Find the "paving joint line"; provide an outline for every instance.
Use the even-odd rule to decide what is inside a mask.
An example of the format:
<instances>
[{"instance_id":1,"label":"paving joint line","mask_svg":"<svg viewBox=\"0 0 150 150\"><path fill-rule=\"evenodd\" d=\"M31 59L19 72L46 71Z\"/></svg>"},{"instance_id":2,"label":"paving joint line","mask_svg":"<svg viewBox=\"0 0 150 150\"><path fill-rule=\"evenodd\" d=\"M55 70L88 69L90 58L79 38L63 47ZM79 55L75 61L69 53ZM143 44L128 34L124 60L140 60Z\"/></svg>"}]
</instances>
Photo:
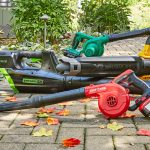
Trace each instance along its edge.
<instances>
[{"instance_id":1,"label":"paving joint line","mask_svg":"<svg viewBox=\"0 0 150 150\"><path fill-rule=\"evenodd\" d=\"M144 144L145 150L150 150L146 144Z\"/></svg>"},{"instance_id":2,"label":"paving joint line","mask_svg":"<svg viewBox=\"0 0 150 150\"><path fill-rule=\"evenodd\" d=\"M22 150L25 150L27 143L23 143L25 144Z\"/></svg>"},{"instance_id":3,"label":"paving joint line","mask_svg":"<svg viewBox=\"0 0 150 150\"><path fill-rule=\"evenodd\" d=\"M135 127L135 128L138 132L138 128L134 119L135 118L131 118Z\"/></svg>"},{"instance_id":4,"label":"paving joint line","mask_svg":"<svg viewBox=\"0 0 150 150\"><path fill-rule=\"evenodd\" d=\"M87 134L87 130L88 129L84 128L84 139L83 143L84 141L83 146L83 150L86 150L86 140Z\"/></svg>"},{"instance_id":5,"label":"paving joint line","mask_svg":"<svg viewBox=\"0 0 150 150\"><path fill-rule=\"evenodd\" d=\"M20 110L12 121L10 125L9 126L10 129L11 125L13 125L13 124L18 116L18 115L22 113L21 112Z\"/></svg>"},{"instance_id":6,"label":"paving joint line","mask_svg":"<svg viewBox=\"0 0 150 150\"><path fill-rule=\"evenodd\" d=\"M113 134L111 137L112 137L112 141L114 149L115 150L116 150L115 141Z\"/></svg>"},{"instance_id":7,"label":"paving joint line","mask_svg":"<svg viewBox=\"0 0 150 150\"><path fill-rule=\"evenodd\" d=\"M30 134L31 136L33 132L33 130L37 127L35 126L34 126L31 131ZM41 118L37 118L36 123L38 123L40 119Z\"/></svg>"},{"instance_id":8,"label":"paving joint line","mask_svg":"<svg viewBox=\"0 0 150 150\"><path fill-rule=\"evenodd\" d=\"M83 121L87 121L86 117L87 113L87 104L85 104L84 107L84 117Z\"/></svg>"},{"instance_id":9,"label":"paving joint line","mask_svg":"<svg viewBox=\"0 0 150 150\"><path fill-rule=\"evenodd\" d=\"M57 133L54 143L58 143L57 142L59 136L60 130L61 130L63 121L61 122L60 123Z\"/></svg>"}]
</instances>

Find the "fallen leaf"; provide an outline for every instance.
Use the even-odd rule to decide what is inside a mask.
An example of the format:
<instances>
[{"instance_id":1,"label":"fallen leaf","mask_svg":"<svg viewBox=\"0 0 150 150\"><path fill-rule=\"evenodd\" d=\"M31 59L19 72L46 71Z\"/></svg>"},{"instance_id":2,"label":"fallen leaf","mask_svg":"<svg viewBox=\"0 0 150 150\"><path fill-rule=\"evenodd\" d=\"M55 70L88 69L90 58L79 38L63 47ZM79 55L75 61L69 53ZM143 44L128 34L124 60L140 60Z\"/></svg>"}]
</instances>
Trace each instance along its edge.
<instances>
[{"instance_id":1,"label":"fallen leaf","mask_svg":"<svg viewBox=\"0 0 150 150\"><path fill-rule=\"evenodd\" d=\"M129 143L129 145L134 146L136 144L132 143Z\"/></svg>"},{"instance_id":2,"label":"fallen leaf","mask_svg":"<svg viewBox=\"0 0 150 150\"><path fill-rule=\"evenodd\" d=\"M40 113L36 116L40 118L46 118L50 116L46 113Z\"/></svg>"},{"instance_id":3,"label":"fallen leaf","mask_svg":"<svg viewBox=\"0 0 150 150\"><path fill-rule=\"evenodd\" d=\"M16 102L17 100L15 96L9 96L4 99L7 101L12 102Z\"/></svg>"},{"instance_id":4,"label":"fallen leaf","mask_svg":"<svg viewBox=\"0 0 150 150\"><path fill-rule=\"evenodd\" d=\"M142 129L141 129L137 131L137 135L150 136L150 130Z\"/></svg>"},{"instance_id":5,"label":"fallen leaf","mask_svg":"<svg viewBox=\"0 0 150 150\"><path fill-rule=\"evenodd\" d=\"M4 33L1 29L0 32L0 34L3 34Z\"/></svg>"},{"instance_id":6,"label":"fallen leaf","mask_svg":"<svg viewBox=\"0 0 150 150\"><path fill-rule=\"evenodd\" d=\"M32 121L25 121L21 123L21 125L30 126L34 127L39 125L39 123Z\"/></svg>"},{"instance_id":7,"label":"fallen leaf","mask_svg":"<svg viewBox=\"0 0 150 150\"><path fill-rule=\"evenodd\" d=\"M122 115L121 118L132 118L136 116L135 114L126 114L126 113Z\"/></svg>"},{"instance_id":8,"label":"fallen leaf","mask_svg":"<svg viewBox=\"0 0 150 150\"><path fill-rule=\"evenodd\" d=\"M46 131L46 129L45 128L42 128L38 131L31 134L34 136L39 136L37 137L46 136L52 136L53 131L51 130Z\"/></svg>"},{"instance_id":9,"label":"fallen leaf","mask_svg":"<svg viewBox=\"0 0 150 150\"><path fill-rule=\"evenodd\" d=\"M71 102L66 102L58 103L59 106L70 106L74 104L74 103L70 101Z\"/></svg>"},{"instance_id":10,"label":"fallen leaf","mask_svg":"<svg viewBox=\"0 0 150 150\"><path fill-rule=\"evenodd\" d=\"M46 121L48 125L55 125L59 124L59 120L55 118L50 118L49 116Z\"/></svg>"},{"instance_id":11,"label":"fallen leaf","mask_svg":"<svg viewBox=\"0 0 150 150\"><path fill-rule=\"evenodd\" d=\"M118 124L115 122L109 124L108 123L107 128L112 130L114 131L117 131L123 129L124 127L123 126Z\"/></svg>"},{"instance_id":12,"label":"fallen leaf","mask_svg":"<svg viewBox=\"0 0 150 150\"><path fill-rule=\"evenodd\" d=\"M52 113L57 109L55 107L49 108L41 107L37 113Z\"/></svg>"},{"instance_id":13,"label":"fallen leaf","mask_svg":"<svg viewBox=\"0 0 150 150\"><path fill-rule=\"evenodd\" d=\"M57 115L62 116L66 116L70 114L70 111L67 109L63 109L65 110L62 110L56 113Z\"/></svg>"},{"instance_id":14,"label":"fallen leaf","mask_svg":"<svg viewBox=\"0 0 150 150\"><path fill-rule=\"evenodd\" d=\"M102 113L100 109L98 107L96 111L100 113Z\"/></svg>"},{"instance_id":15,"label":"fallen leaf","mask_svg":"<svg viewBox=\"0 0 150 150\"><path fill-rule=\"evenodd\" d=\"M81 103L86 103L90 101L92 99L89 98L85 98L78 101Z\"/></svg>"},{"instance_id":16,"label":"fallen leaf","mask_svg":"<svg viewBox=\"0 0 150 150\"><path fill-rule=\"evenodd\" d=\"M98 127L102 129L106 128L106 125L101 125Z\"/></svg>"},{"instance_id":17,"label":"fallen leaf","mask_svg":"<svg viewBox=\"0 0 150 150\"><path fill-rule=\"evenodd\" d=\"M80 144L80 140L75 138L71 138L63 140L63 142L62 142L64 147L75 147L75 146Z\"/></svg>"}]
</instances>

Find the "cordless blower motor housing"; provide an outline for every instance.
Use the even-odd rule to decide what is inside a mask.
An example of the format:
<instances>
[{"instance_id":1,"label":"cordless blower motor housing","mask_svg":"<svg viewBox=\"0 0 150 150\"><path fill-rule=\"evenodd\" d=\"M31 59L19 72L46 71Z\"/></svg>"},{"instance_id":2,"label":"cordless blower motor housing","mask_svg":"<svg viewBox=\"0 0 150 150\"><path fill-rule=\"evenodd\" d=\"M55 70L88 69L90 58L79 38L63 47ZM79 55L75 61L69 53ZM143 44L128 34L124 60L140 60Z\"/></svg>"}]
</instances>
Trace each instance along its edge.
<instances>
[{"instance_id":1,"label":"cordless blower motor housing","mask_svg":"<svg viewBox=\"0 0 150 150\"><path fill-rule=\"evenodd\" d=\"M86 87L85 88L85 93L86 97L98 97L98 106L100 110L106 117L110 118L114 118L120 116L125 112L128 110L130 103L130 99L127 91L123 87L118 84L114 83L110 83L106 84L98 85L93 85Z\"/></svg>"}]
</instances>

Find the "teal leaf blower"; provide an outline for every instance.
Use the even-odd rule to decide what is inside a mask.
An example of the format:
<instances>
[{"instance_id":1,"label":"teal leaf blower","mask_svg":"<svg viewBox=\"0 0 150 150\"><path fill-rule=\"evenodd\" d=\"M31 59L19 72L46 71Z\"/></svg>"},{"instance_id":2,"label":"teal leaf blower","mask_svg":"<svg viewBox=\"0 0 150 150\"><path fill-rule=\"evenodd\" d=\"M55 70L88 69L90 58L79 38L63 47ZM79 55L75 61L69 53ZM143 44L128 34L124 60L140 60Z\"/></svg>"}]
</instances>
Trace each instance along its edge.
<instances>
[{"instance_id":1,"label":"teal leaf blower","mask_svg":"<svg viewBox=\"0 0 150 150\"><path fill-rule=\"evenodd\" d=\"M64 51L64 55L71 58L81 57L83 53L86 57L101 56L102 56L104 52L104 45L108 43L109 42L131 38L132 38L145 35L150 35L150 28L146 28L144 29L132 31L127 32L118 34L105 35L99 36L101 37L96 37L92 36L79 32L77 32L73 40L72 47L66 48ZM82 46L80 47L80 42L84 42Z\"/></svg>"}]
</instances>

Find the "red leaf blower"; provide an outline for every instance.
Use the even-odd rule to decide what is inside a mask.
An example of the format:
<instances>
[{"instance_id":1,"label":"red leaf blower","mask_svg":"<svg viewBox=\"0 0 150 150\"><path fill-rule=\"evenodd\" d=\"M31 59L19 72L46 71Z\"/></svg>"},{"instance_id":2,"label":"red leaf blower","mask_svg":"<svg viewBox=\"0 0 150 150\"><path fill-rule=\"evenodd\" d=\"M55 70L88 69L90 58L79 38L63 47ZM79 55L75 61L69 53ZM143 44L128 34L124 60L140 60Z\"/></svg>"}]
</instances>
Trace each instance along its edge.
<instances>
[{"instance_id":1,"label":"red leaf blower","mask_svg":"<svg viewBox=\"0 0 150 150\"><path fill-rule=\"evenodd\" d=\"M37 96L23 101L11 103L6 103L0 104L0 111L7 111L20 109L35 108L67 101L71 101L76 100L80 98L87 97L97 97L98 99L98 104L99 108L104 115L108 118L115 118L120 116L125 113L128 109L132 111L136 110L139 106L139 110L145 115L143 116L149 116L150 114L150 87L143 81L137 77L136 76L132 70L127 70L120 75L115 78L114 79L114 80L109 83L98 85L92 85L72 90L57 93L51 94L44 96ZM120 85L121 84L125 86L133 85L137 87L143 91L143 95L135 99L135 104L131 106L130 105L130 101L129 90Z\"/></svg>"}]
</instances>

